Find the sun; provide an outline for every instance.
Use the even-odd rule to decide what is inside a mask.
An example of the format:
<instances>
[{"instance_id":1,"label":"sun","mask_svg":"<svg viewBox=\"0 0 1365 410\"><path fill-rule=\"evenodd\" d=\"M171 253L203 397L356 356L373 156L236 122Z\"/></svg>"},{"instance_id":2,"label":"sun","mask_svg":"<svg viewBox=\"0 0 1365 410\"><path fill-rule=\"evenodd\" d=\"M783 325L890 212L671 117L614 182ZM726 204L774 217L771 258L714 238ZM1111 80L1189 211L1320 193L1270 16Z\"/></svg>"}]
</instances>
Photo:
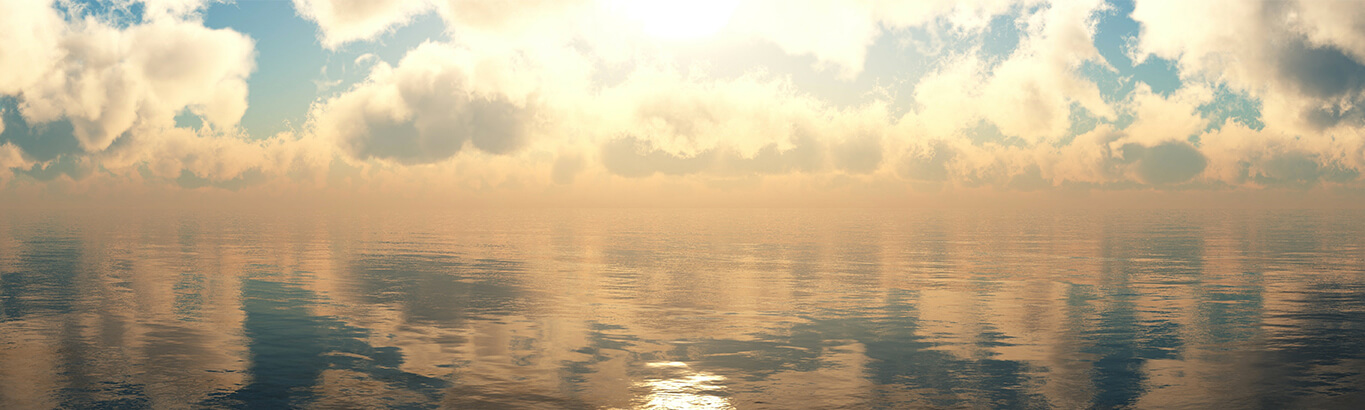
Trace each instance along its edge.
<instances>
[{"instance_id":1,"label":"sun","mask_svg":"<svg viewBox=\"0 0 1365 410\"><path fill-rule=\"evenodd\" d=\"M625 2L626 14L641 23L645 32L654 37L672 40L682 40L699 38L714 35L727 25L737 5L737 0L636 0Z\"/></svg>"}]
</instances>

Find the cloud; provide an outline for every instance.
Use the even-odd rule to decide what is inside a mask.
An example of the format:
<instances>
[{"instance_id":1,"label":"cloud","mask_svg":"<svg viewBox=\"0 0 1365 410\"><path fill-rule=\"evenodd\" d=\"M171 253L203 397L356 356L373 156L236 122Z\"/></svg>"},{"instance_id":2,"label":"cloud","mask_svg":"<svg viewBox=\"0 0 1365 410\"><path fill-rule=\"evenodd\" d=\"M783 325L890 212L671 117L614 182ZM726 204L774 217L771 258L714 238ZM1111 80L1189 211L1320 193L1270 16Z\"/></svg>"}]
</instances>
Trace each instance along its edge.
<instances>
[{"instance_id":1,"label":"cloud","mask_svg":"<svg viewBox=\"0 0 1365 410\"><path fill-rule=\"evenodd\" d=\"M939 191L946 187L1032 191L1078 185L1100 188L1168 188L1198 180L1209 165L1208 155L1188 142L1168 139L1157 142L1140 142L1148 139L1134 137L1107 124L1075 137L1069 144L1010 145L980 144L960 138L941 139L912 143L897 161L897 175L909 183L911 188L923 191Z\"/></svg>"},{"instance_id":2,"label":"cloud","mask_svg":"<svg viewBox=\"0 0 1365 410\"><path fill-rule=\"evenodd\" d=\"M955 1L939 0L907 2L903 1L861 1L857 2L826 0L801 2L800 7L792 7L789 2L770 0L743 1L735 12L732 23L742 34L773 43L791 55L811 55L816 61L816 66L832 70L845 79L851 79L863 71L868 49L880 35L911 27L933 26L937 29L979 32L986 27L992 17L1007 13L1019 4L1032 3L1032 1L994 0Z\"/></svg>"},{"instance_id":3,"label":"cloud","mask_svg":"<svg viewBox=\"0 0 1365 410\"><path fill-rule=\"evenodd\" d=\"M1305 188L1326 184L1349 184L1359 180L1362 164L1365 160L1365 144L1362 140L1361 129L1338 134L1336 138L1298 138L1292 135L1269 129L1255 130L1240 124L1232 124L1214 132L1203 135L1201 139L1204 150L1209 154L1210 163L1208 174L1221 181L1248 188L1265 187L1288 187Z\"/></svg>"},{"instance_id":4,"label":"cloud","mask_svg":"<svg viewBox=\"0 0 1365 410\"><path fill-rule=\"evenodd\" d=\"M21 169L31 167L34 163L26 159L21 149L10 143L0 143L0 183L6 182L14 176L13 169L17 168Z\"/></svg>"},{"instance_id":5,"label":"cloud","mask_svg":"<svg viewBox=\"0 0 1365 410\"><path fill-rule=\"evenodd\" d=\"M1142 182L1155 185L1163 185L1187 182L1203 171L1207 165L1207 161L1203 154L1190 144L1182 142L1171 141L1151 146L1145 146L1133 143L1123 145L1120 149L1122 161L1133 163L1134 170Z\"/></svg>"},{"instance_id":6,"label":"cloud","mask_svg":"<svg viewBox=\"0 0 1365 410\"><path fill-rule=\"evenodd\" d=\"M681 176L699 174L716 177L729 177L763 175L775 175L817 171L825 167L825 152L818 142L809 138L798 138L795 146L788 149L779 149L776 144L767 145L751 155L742 154L728 147L716 147L688 154L678 154L657 148L648 140L635 137L625 137L605 142L602 147L600 158L607 171L616 175L631 178L649 177L658 174L669 176ZM863 173L870 172L864 168L875 167L875 162L872 166L860 164L855 172Z\"/></svg>"},{"instance_id":7,"label":"cloud","mask_svg":"<svg viewBox=\"0 0 1365 410\"><path fill-rule=\"evenodd\" d=\"M1199 107L1211 101L1213 97L1212 91L1205 87L1197 84L1189 85L1164 97L1151 91L1149 87L1144 84L1138 86L1130 96L1129 107L1134 118L1133 123L1125 128L1127 142L1141 142L1148 145L1153 145L1169 140L1185 140L1202 133L1207 125L1207 121L1199 114Z\"/></svg>"},{"instance_id":8,"label":"cloud","mask_svg":"<svg viewBox=\"0 0 1365 410\"><path fill-rule=\"evenodd\" d=\"M602 147L600 155L608 171L623 176L706 174L712 176L735 176L838 171L851 174L870 174L881 168L889 116L885 105L875 100L858 107L840 109L796 90L788 79L755 72L735 79L711 79L702 71L687 72L663 67L640 68L627 79L587 98L595 103L579 108L576 115L577 128L593 131Z\"/></svg>"},{"instance_id":9,"label":"cloud","mask_svg":"<svg viewBox=\"0 0 1365 410\"><path fill-rule=\"evenodd\" d=\"M903 160L899 173L902 177L913 181L944 182L950 178L948 165L957 155L957 151L948 144L942 141L938 141L917 147L906 154Z\"/></svg>"},{"instance_id":10,"label":"cloud","mask_svg":"<svg viewBox=\"0 0 1365 410\"><path fill-rule=\"evenodd\" d=\"M805 2L741 1L716 39L655 39L622 1L294 0L297 15L316 23L323 48L355 47L362 81L319 90L303 129L272 136L250 135L235 126L246 109L247 79L254 69L253 40L230 29L208 29L198 15L209 2L196 0L112 1L111 15L139 14L126 22L45 1L0 1L0 37L31 39L0 44L0 177L9 187L58 184L74 190L149 185L196 191L285 189L292 184L359 192L415 193L434 185L480 195L572 192L607 197L624 189L690 195L685 189L758 197L762 192L883 192L1250 189L1359 187L1365 154L1365 12L1334 2L1297 1L1213 2L1137 1L1132 17L1141 27L1127 43L1133 57L1170 59L1179 73L1178 88L1154 92L1133 68L1110 66L1095 45L1110 6L1099 0L1055 2L1039 0ZM365 44L425 13L441 18L446 31L391 61L388 46ZM889 43L914 56L900 73L868 55ZM204 119L205 127L176 128L176 118L187 113ZM731 55L756 52L750 66L730 66Z\"/></svg>"},{"instance_id":11,"label":"cloud","mask_svg":"<svg viewBox=\"0 0 1365 410\"><path fill-rule=\"evenodd\" d=\"M299 15L318 23L323 44L330 49L354 41L368 40L411 21L412 17L433 10L442 17L451 40L466 45L523 48L556 47L572 44L593 49L598 58L616 62L630 58L648 40L646 23L632 18L630 2L614 0L523 0L501 1L475 0L293 0ZM1039 0L940 0L909 2L880 0L864 2L828 1L806 1L795 7L785 2L766 0L743 0L735 2L727 34L774 44L791 55L813 56L817 67L835 72L847 80L862 72L868 49L879 35L911 27L933 26L938 29L977 32L984 30L994 16L1005 14L1023 5L1037 4Z\"/></svg>"},{"instance_id":12,"label":"cloud","mask_svg":"<svg viewBox=\"0 0 1365 410\"><path fill-rule=\"evenodd\" d=\"M847 172L858 174L867 174L875 171L882 165L884 147L878 135L863 135L853 137L835 145L831 148L833 160L836 167Z\"/></svg>"},{"instance_id":13,"label":"cloud","mask_svg":"<svg viewBox=\"0 0 1365 410\"><path fill-rule=\"evenodd\" d=\"M325 47L333 49L350 42L368 40L408 23L413 17L429 10L432 6L428 0L293 0L294 7L299 16L317 23L319 27L320 40Z\"/></svg>"},{"instance_id":14,"label":"cloud","mask_svg":"<svg viewBox=\"0 0 1365 410\"><path fill-rule=\"evenodd\" d=\"M51 1L0 1L0 38L11 39L26 39L22 41L7 41L0 45L0 94L16 95L26 87L37 82L53 72L55 62L62 54L62 50L57 47L63 36L65 23L52 6Z\"/></svg>"},{"instance_id":15,"label":"cloud","mask_svg":"<svg viewBox=\"0 0 1365 410\"><path fill-rule=\"evenodd\" d=\"M1076 105L1101 118L1114 118L1115 109L1105 102L1094 82L1081 78L1077 70L1083 62L1100 59L1091 39L1093 35L1091 16L1100 6L1099 2L1060 2L1019 18L1026 34L1019 47L996 65L972 53L948 56L938 70L920 78L914 92L914 99L920 109L903 119L934 136L943 137L975 124L982 119L990 121L1006 136L1019 137L1030 143L1051 142L1065 137L1071 125L1072 104Z\"/></svg>"},{"instance_id":16,"label":"cloud","mask_svg":"<svg viewBox=\"0 0 1365 410\"><path fill-rule=\"evenodd\" d=\"M74 134L72 124L68 121L60 121L49 123L34 125L27 123L17 110L17 101L10 99L0 99L0 116L6 125L4 130L0 132L0 143L7 143L12 144L23 151L28 157L37 161L48 161L62 155L77 155L84 152Z\"/></svg>"},{"instance_id":17,"label":"cloud","mask_svg":"<svg viewBox=\"0 0 1365 410\"><path fill-rule=\"evenodd\" d=\"M1195 3L1161 0L1146 0L1137 3L1132 17L1143 25L1139 48L1141 52L1178 61L1183 75L1223 82L1264 100L1267 122L1298 132L1317 132L1344 125L1356 128L1365 123L1365 68L1365 49L1360 21L1365 18L1357 4L1350 2L1294 1L1211 1Z\"/></svg>"},{"instance_id":18,"label":"cloud","mask_svg":"<svg viewBox=\"0 0 1365 410\"><path fill-rule=\"evenodd\" d=\"M129 183L159 184L186 175L216 184L256 174L282 178L316 174L335 151L315 138L286 135L251 140L234 126L246 110L247 77L254 69L254 42L233 30L205 28L196 15L207 1L167 1L112 2L109 10L130 9L138 2L142 13L135 22L114 21L78 6L63 4L62 12L52 1L0 2L0 35L32 40L0 43L0 94L9 96L0 99L0 171L5 179L13 178L12 168L31 178L26 184L65 180L82 189L133 189ZM199 129L175 128L175 116L187 113L201 117L207 126Z\"/></svg>"},{"instance_id":19,"label":"cloud","mask_svg":"<svg viewBox=\"0 0 1365 410\"><path fill-rule=\"evenodd\" d=\"M129 4L136 3L143 3L143 20L180 19L194 14L204 9L208 2L224 2L230 0L126 0Z\"/></svg>"},{"instance_id":20,"label":"cloud","mask_svg":"<svg viewBox=\"0 0 1365 410\"><path fill-rule=\"evenodd\" d=\"M667 175L687 175L697 173L713 165L717 156L716 150L712 149L704 150L687 155L680 155L658 149L647 141L633 137L626 137L607 142L603 145L601 154L602 162L608 171L624 177L645 177L660 173Z\"/></svg>"},{"instance_id":21,"label":"cloud","mask_svg":"<svg viewBox=\"0 0 1365 410\"><path fill-rule=\"evenodd\" d=\"M526 62L513 55L505 59L482 56L471 51L437 43L426 43L409 52L395 68L381 62L376 66L367 80L347 92L316 107L312 119L317 132L336 142L349 154L359 159L377 158L409 164L431 163L447 159L459 152L467 143L482 151L495 154L508 154L524 146L529 140L534 129L537 115L535 84L538 80Z\"/></svg>"},{"instance_id":22,"label":"cloud","mask_svg":"<svg viewBox=\"0 0 1365 410\"><path fill-rule=\"evenodd\" d=\"M186 109L203 117L207 122L221 128L234 126L246 110L246 78L254 68L252 39L233 31L210 29L193 22L164 18L122 29L92 18L69 22L60 18L49 4L30 6L41 2L18 2L29 6L14 6L15 2L5 2L6 13L0 13L0 26L14 31L5 37L33 39L27 42L11 42L0 46L4 74L0 74L0 92L19 97L18 111L28 123L44 123L68 119L83 150L102 151L118 137L138 126L172 126L174 116Z\"/></svg>"},{"instance_id":23,"label":"cloud","mask_svg":"<svg viewBox=\"0 0 1365 410\"><path fill-rule=\"evenodd\" d=\"M607 30L619 30L621 14L605 2L586 0L520 0L498 1L466 0L432 0L436 5L436 9L446 22L448 31L460 40L474 43L495 42L506 46L557 45ZM598 24L609 18L617 19L618 24L602 26ZM604 36L593 36L592 40L602 40ZM607 15L614 10L617 15Z\"/></svg>"},{"instance_id":24,"label":"cloud","mask_svg":"<svg viewBox=\"0 0 1365 410\"><path fill-rule=\"evenodd\" d=\"M993 187L1012 190L1034 190L1077 184L1099 187L1171 187L1197 183L1255 183L1252 177L1230 177L1222 169L1239 154L1199 144L1210 123L1200 111L1215 98L1208 83L1191 81L1171 94L1158 94L1141 84L1121 101L1106 101L1095 82L1078 71L1084 63L1104 63L1093 44L1095 16L1105 6L1099 1L1029 5L1002 2L964 8L951 5L873 19L894 19L894 25L874 29L930 24L961 30L979 30L998 13L1019 12L1015 22L1023 33L1018 48L998 59L984 58L974 50L950 56L914 87L915 108L897 121L890 119L884 103L873 99L861 107L842 109L799 91L787 78L758 71L735 78L713 78L703 69L678 70L668 62L641 55L618 83L588 81L600 67L559 73L528 57L555 48L518 38L573 31L579 22L559 22L546 26L525 25L540 13L553 14L558 6L575 9L567 15L598 19L601 9L586 3L529 6L535 11L516 17L471 2L438 6L470 38L502 38L508 42L471 45L459 41L422 45L396 66L379 65L366 82L315 109L317 130L355 159L380 159L402 164L425 164L449 161L468 146L481 153L523 158L549 151L542 168L552 184L570 185L596 169L623 178L703 179L804 174L812 178L841 174L879 180L891 175L924 187ZM478 81L472 68L479 61L498 61L519 81ZM1076 109L1099 120L1093 130L1075 136ZM830 66L858 67L860 56L829 57ZM982 123L1000 135L989 140L970 134ZM858 48L866 45L848 38L831 40ZM486 158L476 153L456 162L478 162ZM783 48L793 53L820 53L792 46ZM750 18L742 5L735 18Z\"/></svg>"},{"instance_id":25,"label":"cloud","mask_svg":"<svg viewBox=\"0 0 1365 410\"><path fill-rule=\"evenodd\" d=\"M605 41L628 38L620 35L622 15L610 1L578 0L521 0L501 1L479 0L292 0L299 16L318 24L320 39L325 48L334 49L348 43L372 40L380 35L410 23L414 17L431 12L438 14L445 23L447 34L463 45L494 46L506 48L520 48L563 45L586 38L592 39L585 45L597 45Z\"/></svg>"}]
</instances>

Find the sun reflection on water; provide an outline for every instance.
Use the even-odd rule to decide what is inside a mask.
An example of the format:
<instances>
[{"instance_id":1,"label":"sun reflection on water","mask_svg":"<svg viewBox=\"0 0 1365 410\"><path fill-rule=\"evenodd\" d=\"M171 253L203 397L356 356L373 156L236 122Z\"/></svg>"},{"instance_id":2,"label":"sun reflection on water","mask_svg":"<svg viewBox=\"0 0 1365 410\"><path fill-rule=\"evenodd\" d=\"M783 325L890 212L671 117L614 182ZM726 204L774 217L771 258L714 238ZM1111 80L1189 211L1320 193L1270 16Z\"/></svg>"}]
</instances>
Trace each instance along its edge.
<instances>
[{"instance_id":1,"label":"sun reflection on water","mask_svg":"<svg viewBox=\"0 0 1365 410\"><path fill-rule=\"evenodd\" d=\"M646 364L647 368L659 370L660 374L635 384L636 388L647 389L648 394L637 408L644 409L730 409L735 408L726 397L722 397L725 386L721 383L727 378L712 373L692 370L685 362L655 362Z\"/></svg>"}]
</instances>

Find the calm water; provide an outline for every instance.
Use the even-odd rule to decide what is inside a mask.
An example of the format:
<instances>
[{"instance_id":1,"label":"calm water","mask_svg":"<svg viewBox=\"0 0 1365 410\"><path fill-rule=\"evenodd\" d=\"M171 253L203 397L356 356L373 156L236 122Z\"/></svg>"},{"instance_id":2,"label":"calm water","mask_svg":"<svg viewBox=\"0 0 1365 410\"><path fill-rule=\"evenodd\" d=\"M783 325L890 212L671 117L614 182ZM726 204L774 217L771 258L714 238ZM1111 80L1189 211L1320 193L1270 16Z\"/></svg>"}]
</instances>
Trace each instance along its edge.
<instances>
[{"instance_id":1,"label":"calm water","mask_svg":"<svg viewBox=\"0 0 1365 410\"><path fill-rule=\"evenodd\" d=\"M1365 212L1032 212L591 210L587 211L452 211L444 214L12 213L0 217L0 408L98 407L697 408L1113 408L1200 408L1365 408Z\"/></svg>"}]
</instances>

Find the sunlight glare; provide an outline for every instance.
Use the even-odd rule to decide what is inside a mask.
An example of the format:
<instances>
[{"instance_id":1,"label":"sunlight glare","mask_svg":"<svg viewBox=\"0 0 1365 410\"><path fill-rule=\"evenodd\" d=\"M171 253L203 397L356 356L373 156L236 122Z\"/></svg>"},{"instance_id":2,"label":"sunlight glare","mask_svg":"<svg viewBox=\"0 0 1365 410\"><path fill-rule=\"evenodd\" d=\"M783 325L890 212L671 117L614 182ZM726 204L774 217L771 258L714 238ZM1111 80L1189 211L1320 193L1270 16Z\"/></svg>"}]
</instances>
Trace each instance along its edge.
<instances>
[{"instance_id":1,"label":"sunlight glare","mask_svg":"<svg viewBox=\"0 0 1365 410\"><path fill-rule=\"evenodd\" d=\"M643 28L646 33L655 37L674 40L692 39L709 36L718 32L727 25L738 3L734 0L642 0L625 3L627 15L643 24Z\"/></svg>"}]
</instances>

